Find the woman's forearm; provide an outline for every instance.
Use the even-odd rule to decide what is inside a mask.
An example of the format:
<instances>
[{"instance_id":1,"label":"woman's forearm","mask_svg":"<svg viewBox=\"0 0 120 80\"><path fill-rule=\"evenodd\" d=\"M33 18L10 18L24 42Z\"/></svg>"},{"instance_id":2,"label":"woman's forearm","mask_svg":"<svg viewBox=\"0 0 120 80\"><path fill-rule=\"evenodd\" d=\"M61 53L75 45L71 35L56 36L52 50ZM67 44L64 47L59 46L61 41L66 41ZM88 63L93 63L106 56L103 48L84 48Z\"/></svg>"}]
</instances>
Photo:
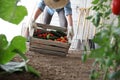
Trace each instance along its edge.
<instances>
[{"instance_id":1,"label":"woman's forearm","mask_svg":"<svg viewBox=\"0 0 120 80\"><path fill-rule=\"evenodd\" d=\"M73 21L71 13L70 15L68 15L66 16L68 24L68 26L73 26Z\"/></svg>"},{"instance_id":2,"label":"woman's forearm","mask_svg":"<svg viewBox=\"0 0 120 80\"><path fill-rule=\"evenodd\" d=\"M38 8L35 13L34 18L34 22L42 12L42 10Z\"/></svg>"}]
</instances>

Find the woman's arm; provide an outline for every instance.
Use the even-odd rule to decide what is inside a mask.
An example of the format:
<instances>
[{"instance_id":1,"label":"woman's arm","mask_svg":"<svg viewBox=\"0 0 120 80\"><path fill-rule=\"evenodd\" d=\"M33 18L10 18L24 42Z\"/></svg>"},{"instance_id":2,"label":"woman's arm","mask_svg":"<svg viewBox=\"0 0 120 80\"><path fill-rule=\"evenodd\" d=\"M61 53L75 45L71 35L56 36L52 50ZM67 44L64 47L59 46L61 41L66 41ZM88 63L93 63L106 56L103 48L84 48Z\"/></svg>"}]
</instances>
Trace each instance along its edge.
<instances>
[{"instance_id":1,"label":"woman's arm","mask_svg":"<svg viewBox=\"0 0 120 80\"><path fill-rule=\"evenodd\" d=\"M44 0L41 0L38 5L38 8L35 13L34 18L34 22L43 11L46 5L45 6Z\"/></svg>"},{"instance_id":2,"label":"woman's arm","mask_svg":"<svg viewBox=\"0 0 120 80\"><path fill-rule=\"evenodd\" d=\"M67 29L67 37L70 44L74 35L73 24L72 12L71 3L69 1L68 3L64 8L65 13L68 24Z\"/></svg>"},{"instance_id":3,"label":"woman's arm","mask_svg":"<svg viewBox=\"0 0 120 80\"><path fill-rule=\"evenodd\" d=\"M68 24L68 26L73 26L73 23L72 14L70 14L66 16Z\"/></svg>"},{"instance_id":4,"label":"woman's arm","mask_svg":"<svg viewBox=\"0 0 120 80\"><path fill-rule=\"evenodd\" d=\"M39 8L38 8L35 13L34 18L34 22L38 17L43 11Z\"/></svg>"},{"instance_id":5,"label":"woman's arm","mask_svg":"<svg viewBox=\"0 0 120 80\"><path fill-rule=\"evenodd\" d=\"M70 0L68 3L64 8L65 14L68 24L68 26L73 26L72 11L71 4Z\"/></svg>"}]
</instances>

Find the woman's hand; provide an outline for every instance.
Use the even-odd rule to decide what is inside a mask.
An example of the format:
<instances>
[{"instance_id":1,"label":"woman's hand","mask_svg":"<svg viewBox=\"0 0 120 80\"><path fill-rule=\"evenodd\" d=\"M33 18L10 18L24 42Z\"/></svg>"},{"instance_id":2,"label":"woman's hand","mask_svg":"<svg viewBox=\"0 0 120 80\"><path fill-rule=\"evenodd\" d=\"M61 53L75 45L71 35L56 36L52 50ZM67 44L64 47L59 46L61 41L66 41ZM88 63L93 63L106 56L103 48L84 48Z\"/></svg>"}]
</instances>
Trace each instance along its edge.
<instances>
[{"instance_id":1,"label":"woman's hand","mask_svg":"<svg viewBox=\"0 0 120 80\"><path fill-rule=\"evenodd\" d=\"M68 41L70 44L74 35L74 33L73 26L68 26L67 29L67 35Z\"/></svg>"}]
</instances>

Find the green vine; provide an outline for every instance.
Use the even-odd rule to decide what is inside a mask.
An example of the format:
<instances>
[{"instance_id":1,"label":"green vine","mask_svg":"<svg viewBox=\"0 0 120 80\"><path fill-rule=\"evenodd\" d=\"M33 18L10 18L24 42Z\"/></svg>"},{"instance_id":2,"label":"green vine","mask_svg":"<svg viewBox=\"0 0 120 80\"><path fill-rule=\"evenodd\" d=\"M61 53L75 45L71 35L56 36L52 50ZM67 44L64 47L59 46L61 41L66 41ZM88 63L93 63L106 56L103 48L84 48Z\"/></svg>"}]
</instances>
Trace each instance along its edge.
<instances>
[{"instance_id":1,"label":"green vine","mask_svg":"<svg viewBox=\"0 0 120 80\"><path fill-rule=\"evenodd\" d=\"M91 52L88 56L88 58L93 58L95 60L93 64L98 67L100 71L96 70L98 69L93 68L94 72L95 73L91 72L92 77L91 78L90 76L91 80L99 80L97 79L104 80L119 80L120 78L120 67L119 69L120 63L120 16L116 16L112 14L111 9L111 0L92 0L92 5L90 9L90 10L94 11L94 14L87 17L87 19L91 21L97 29L95 30L98 30L93 40L95 44L96 44L100 47L95 48L97 49L91 50ZM100 75L96 77L97 76L93 74L102 74Z\"/></svg>"}]
</instances>

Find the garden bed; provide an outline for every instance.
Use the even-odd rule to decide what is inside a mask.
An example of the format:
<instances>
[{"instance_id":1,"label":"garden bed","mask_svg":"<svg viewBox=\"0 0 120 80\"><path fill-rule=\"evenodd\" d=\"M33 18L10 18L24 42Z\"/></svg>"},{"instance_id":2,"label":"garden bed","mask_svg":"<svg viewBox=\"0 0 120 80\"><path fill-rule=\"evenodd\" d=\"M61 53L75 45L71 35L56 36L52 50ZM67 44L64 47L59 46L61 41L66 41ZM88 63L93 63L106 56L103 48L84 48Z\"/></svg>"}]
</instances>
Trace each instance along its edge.
<instances>
[{"instance_id":1,"label":"garden bed","mask_svg":"<svg viewBox=\"0 0 120 80\"><path fill-rule=\"evenodd\" d=\"M76 52L74 51L70 53L65 57L49 55L41 54L36 52L28 51L26 54L26 56L30 59L29 64L39 71L41 76L42 77L38 78L32 74L28 73L19 73L15 74L17 73L6 75L2 75L4 76L0 77L0 80L89 80L89 76L90 72L92 65L91 67L92 60L88 60L86 63L82 63L81 60L81 54L80 52ZM13 60L18 61L20 61L20 59L21 58L17 57Z\"/></svg>"}]
</instances>

